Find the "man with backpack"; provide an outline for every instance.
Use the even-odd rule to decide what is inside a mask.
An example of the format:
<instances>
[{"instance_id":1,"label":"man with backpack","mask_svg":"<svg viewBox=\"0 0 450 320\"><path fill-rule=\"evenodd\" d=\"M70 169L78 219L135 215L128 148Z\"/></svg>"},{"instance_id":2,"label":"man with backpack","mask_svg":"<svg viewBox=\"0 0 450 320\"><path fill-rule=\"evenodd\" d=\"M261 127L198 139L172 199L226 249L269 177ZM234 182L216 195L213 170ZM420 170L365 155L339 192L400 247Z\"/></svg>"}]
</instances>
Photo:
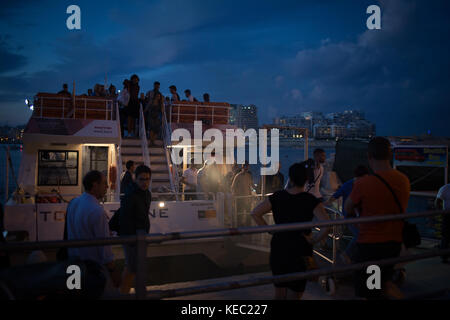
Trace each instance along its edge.
<instances>
[{"instance_id":1,"label":"man with backpack","mask_svg":"<svg viewBox=\"0 0 450 320\"><path fill-rule=\"evenodd\" d=\"M138 230L144 230L147 234L150 230L149 212L151 201L151 193L149 189L151 178L151 172L150 168L144 165L139 165L135 171L135 180L125 191L125 195L121 202L121 206L118 213L118 228L112 228L117 230L120 236L127 235L136 235ZM122 284L120 289L121 293L128 294L136 275L137 265L137 249L135 245L124 245L124 253L126 265L122 277Z\"/></svg>"}]
</instances>

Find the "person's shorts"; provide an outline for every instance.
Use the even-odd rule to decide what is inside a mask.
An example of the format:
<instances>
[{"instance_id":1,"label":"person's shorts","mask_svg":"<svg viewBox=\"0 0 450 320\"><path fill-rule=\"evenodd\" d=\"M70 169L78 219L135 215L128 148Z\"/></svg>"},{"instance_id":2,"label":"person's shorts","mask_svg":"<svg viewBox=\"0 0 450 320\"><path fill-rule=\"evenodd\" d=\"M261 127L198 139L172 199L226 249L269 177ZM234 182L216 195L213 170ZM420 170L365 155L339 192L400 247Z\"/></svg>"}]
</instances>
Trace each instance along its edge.
<instances>
[{"instance_id":1,"label":"person's shorts","mask_svg":"<svg viewBox=\"0 0 450 320\"><path fill-rule=\"evenodd\" d=\"M281 275L290 273L303 272L308 270L308 257L295 254L286 254L277 250L271 250L270 257L270 265L273 275ZM275 287L282 288L287 288L293 291L298 292L304 292L307 280L293 280L295 281L281 282L274 282Z\"/></svg>"},{"instance_id":2,"label":"person's shorts","mask_svg":"<svg viewBox=\"0 0 450 320\"><path fill-rule=\"evenodd\" d=\"M136 119L139 118L139 114L140 108L139 101L134 101L130 100L128 105L125 110L128 116Z\"/></svg>"},{"instance_id":3,"label":"person's shorts","mask_svg":"<svg viewBox=\"0 0 450 320\"><path fill-rule=\"evenodd\" d=\"M123 245L124 254L125 262L127 268L129 272L134 273L136 273L137 267L137 246Z\"/></svg>"}]
</instances>

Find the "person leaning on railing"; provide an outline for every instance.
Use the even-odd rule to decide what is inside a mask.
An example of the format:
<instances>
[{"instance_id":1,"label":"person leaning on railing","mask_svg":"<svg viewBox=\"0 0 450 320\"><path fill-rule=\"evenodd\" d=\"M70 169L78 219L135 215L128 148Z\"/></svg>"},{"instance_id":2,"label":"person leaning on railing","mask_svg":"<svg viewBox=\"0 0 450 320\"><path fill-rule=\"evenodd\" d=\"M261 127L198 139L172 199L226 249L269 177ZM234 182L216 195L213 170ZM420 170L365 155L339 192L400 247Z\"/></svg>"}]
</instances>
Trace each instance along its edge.
<instances>
[{"instance_id":1,"label":"person leaning on railing","mask_svg":"<svg viewBox=\"0 0 450 320\"><path fill-rule=\"evenodd\" d=\"M68 90L68 86L67 84L63 84L63 90L59 91L58 94L63 95L67 97L71 97L72 96L70 92Z\"/></svg>"},{"instance_id":2,"label":"person leaning on railing","mask_svg":"<svg viewBox=\"0 0 450 320\"><path fill-rule=\"evenodd\" d=\"M171 102L174 103L181 101L179 94L177 93L177 89L175 85L172 85L168 88L170 89L171 97Z\"/></svg>"},{"instance_id":3,"label":"person leaning on railing","mask_svg":"<svg viewBox=\"0 0 450 320\"><path fill-rule=\"evenodd\" d=\"M198 102L198 101L193 95L192 97L191 91L190 89L186 89L185 91L185 95L187 99L187 101L194 102Z\"/></svg>"},{"instance_id":4,"label":"person leaning on railing","mask_svg":"<svg viewBox=\"0 0 450 320\"><path fill-rule=\"evenodd\" d=\"M330 220L322 203L316 197L305 190L305 186L307 179L307 175L305 163L296 163L289 168L289 178L291 182L291 186L287 189L277 191L271 195L254 209L251 214L253 218L258 225L268 225L263 216L272 211L275 224L299 223L312 221L314 217L318 220L323 221ZM319 233L313 236L311 230L299 230L274 233L271 241L270 264L273 275L279 275L305 271L313 264L313 245L328 235L328 228L322 228ZM275 283L275 299L288 299L288 291L293 291L295 299L300 299L305 289L306 280L297 280L293 281L280 283Z\"/></svg>"}]
</instances>

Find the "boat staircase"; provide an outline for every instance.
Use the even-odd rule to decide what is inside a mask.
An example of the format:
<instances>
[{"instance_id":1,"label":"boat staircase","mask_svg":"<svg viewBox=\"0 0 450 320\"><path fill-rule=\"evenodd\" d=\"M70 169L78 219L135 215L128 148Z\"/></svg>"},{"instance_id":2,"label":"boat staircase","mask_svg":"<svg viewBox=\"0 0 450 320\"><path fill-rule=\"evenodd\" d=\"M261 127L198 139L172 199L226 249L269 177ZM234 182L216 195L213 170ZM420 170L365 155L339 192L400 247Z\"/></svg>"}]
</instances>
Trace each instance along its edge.
<instances>
[{"instance_id":1,"label":"boat staircase","mask_svg":"<svg viewBox=\"0 0 450 320\"><path fill-rule=\"evenodd\" d=\"M170 168L165 147L162 140L155 140L153 145L147 143L146 148L145 147L140 139L136 138L127 138L122 140L121 149L121 154L123 169L126 172L126 162L130 160L134 161L136 166L145 164L143 153L148 152L150 163L150 167L152 171L152 182L151 184L152 192L175 192L172 187L170 175Z\"/></svg>"},{"instance_id":2,"label":"boat staircase","mask_svg":"<svg viewBox=\"0 0 450 320\"><path fill-rule=\"evenodd\" d=\"M145 124L141 105L140 109L139 130L139 137L133 138L125 138L121 140L120 153L123 171L126 171L126 161L133 160L136 166L143 164L149 166L152 172L152 178L150 186L152 193L177 193L178 187L177 176L172 174L172 165L170 155L168 149L170 133L166 119L164 119L163 130L162 134L163 138L156 140L152 143L147 140Z\"/></svg>"}]
</instances>

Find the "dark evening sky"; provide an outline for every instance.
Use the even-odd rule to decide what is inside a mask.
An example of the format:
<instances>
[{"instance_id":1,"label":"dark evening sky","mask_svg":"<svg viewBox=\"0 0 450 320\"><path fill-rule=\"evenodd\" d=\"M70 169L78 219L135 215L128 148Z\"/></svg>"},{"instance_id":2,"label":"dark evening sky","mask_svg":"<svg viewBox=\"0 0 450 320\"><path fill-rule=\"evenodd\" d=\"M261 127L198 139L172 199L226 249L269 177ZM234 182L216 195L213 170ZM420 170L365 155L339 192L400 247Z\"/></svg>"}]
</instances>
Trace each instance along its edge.
<instances>
[{"instance_id":1,"label":"dark evening sky","mask_svg":"<svg viewBox=\"0 0 450 320\"><path fill-rule=\"evenodd\" d=\"M308 111L336 112L351 109L364 110L368 119L376 124L378 135L408 135L425 133L429 128L434 135L450 136L450 42L450 1L393 0L315 1L176 0L148 1L3 1L0 10L0 124L25 124L31 114L23 102L38 92L58 92L64 82L71 88L75 79L77 94L84 93L96 83L104 83L105 77L119 88L123 79L135 73L140 77L141 91L151 90L153 81L160 80L163 94L168 94L168 85L175 84L181 93L188 87L199 100L204 92L210 93L212 100L257 105L260 123L270 123L274 117ZM382 12L382 30L368 30L366 26L366 8L372 4L380 5ZM66 26L66 7L76 3L81 9L81 30L68 30Z\"/></svg>"}]
</instances>

